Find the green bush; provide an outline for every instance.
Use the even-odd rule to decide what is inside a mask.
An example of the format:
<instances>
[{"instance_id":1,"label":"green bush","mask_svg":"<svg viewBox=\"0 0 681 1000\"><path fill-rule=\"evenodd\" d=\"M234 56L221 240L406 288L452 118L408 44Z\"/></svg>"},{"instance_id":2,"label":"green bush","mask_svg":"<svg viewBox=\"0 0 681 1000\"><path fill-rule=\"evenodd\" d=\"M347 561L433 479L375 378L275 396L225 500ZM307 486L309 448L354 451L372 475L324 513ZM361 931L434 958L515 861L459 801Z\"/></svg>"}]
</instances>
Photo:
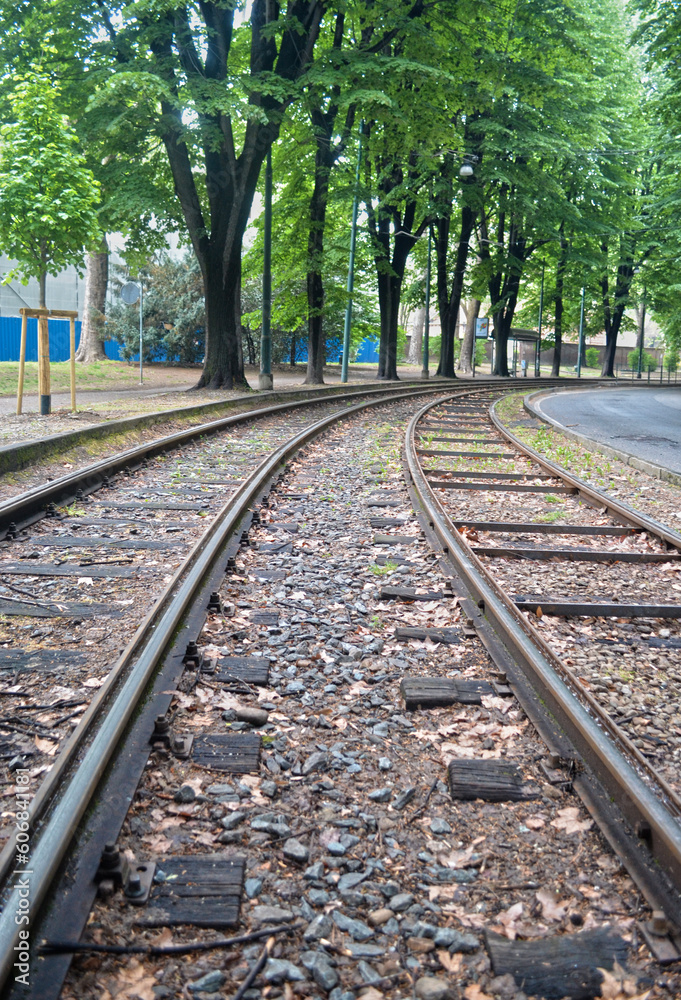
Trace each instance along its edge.
<instances>
[{"instance_id":1,"label":"green bush","mask_svg":"<svg viewBox=\"0 0 681 1000\"><path fill-rule=\"evenodd\" d=\"M585 361L586 367L593 368L598 368L600 361L600 350L596 347L588 347L585 352Z\"/></svg>"},{"instance_id":2,"label":"green bush","mask_svg":"<svg viewBox=\"0 0 681 1000\"><path fill-rule=\"evenodd\" d=\"M641 364L641 372L652 372L656 370L657 366L657 362L654 357L644 350L642 353ZM637 371L639 366L639 349L634 349L628 353L627 358L628 367L633 370Z\"/></svg>"},{"instance_id":3,"label":"green bush","mask_svg":"<svg viewBox=\"0 0 681 1000\"><path fill-rule=\"evenodd\" d=\"M663 365L668 372L676 372L679 364L679 352L678 348L669 348L665 350Z\"/></svg>"},{"instance_id":4,"label":"green bush","mask_svg":"<svg viewBox=\"0 0 681 1000\"><path fill-rule=\"evenodd\" d=\"M477 367L487 361L486 347L487 341L480 339L476 339L475 344L475 364Z\"/></svg>"}]
</instances>

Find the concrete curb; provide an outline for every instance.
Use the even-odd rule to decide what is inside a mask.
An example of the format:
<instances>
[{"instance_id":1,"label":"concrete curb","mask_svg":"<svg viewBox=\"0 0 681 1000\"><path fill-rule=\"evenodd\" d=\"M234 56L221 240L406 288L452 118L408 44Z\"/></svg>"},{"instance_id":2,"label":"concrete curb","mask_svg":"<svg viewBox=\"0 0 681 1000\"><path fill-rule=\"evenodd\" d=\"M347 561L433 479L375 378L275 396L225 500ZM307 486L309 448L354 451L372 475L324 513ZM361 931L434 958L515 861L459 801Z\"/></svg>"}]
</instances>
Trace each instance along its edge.
<instances>
[{"instance_id":1,"label":"concrete curb","mask_svg":"<svg viewBox=\"0 0 681 1000\"><path fill-rule=\"evenodd\" d=\"M566 427L540 410L537 404L540 400L563 390L559 389L542 389L528 394L523 400L523 407L531 416L549 425L566 437L575 441L590 450L599 452L609 458L616 459L655 478L677 485L681 485L681 475L655 463L649 462L630 453L595 440L581 433Z\"/></svg>"},{"instance_id":2,"label":"concrete curb","mask_svg":"<svg viewBox=\"0 0 681 1000\"><path fill-rule=\"evenodd\" d=\"M320 387L285 389L272 392L253 392L244 394L232 399L194 405L182 408L160 411L98 424L12 445L0 446L0 474L15 471L84 443L149 427L176 419L184 419L205 414L226 415L229 411L244 412L272 403L289 402L317 397L321 399L351 392L364 393L376 388L386 389L386 381L366 381L368 382L339 384ZM419 379L405 380L401 383L406 386L419 386L424 380Z\"/></svg>"}]
</instances>

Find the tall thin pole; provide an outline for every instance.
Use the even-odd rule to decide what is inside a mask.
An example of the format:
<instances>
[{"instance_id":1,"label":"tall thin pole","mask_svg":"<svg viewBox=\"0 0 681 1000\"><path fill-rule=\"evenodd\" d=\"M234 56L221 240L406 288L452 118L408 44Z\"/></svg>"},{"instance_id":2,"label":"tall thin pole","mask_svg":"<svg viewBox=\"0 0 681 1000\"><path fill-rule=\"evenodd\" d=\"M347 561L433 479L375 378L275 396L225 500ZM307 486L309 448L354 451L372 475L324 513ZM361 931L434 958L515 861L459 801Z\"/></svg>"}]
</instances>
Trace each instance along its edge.
<instances>
[{"instance_id":1,"label":"tall thin pole","mask_svg":"<svg viewBox=\"0 0 681 1000\"><path fill-rule=\"evenodd\" d=\"M259 389L264 390L271 390L273 386L273 380L271 368L271 313L272 295L271 272L272 210L272 161L270 148L267 152L266 160L265 183L264 234L262 291L263 295L261 337L261 356L259 380Z\"/></svg>"},{"instance_id":2,"label":"tall thin pole","mask_svg":"<svg viewBox=\"0 0 681 1000\"><path fill-rule=\"evenodd\" d=\"M642 366L644 346L646 307L646 303L647 289L644 285L642 308L642 313L639 337L638 368L637 378L641 380L642 374Z\"/></svg>"},{"instance_id":3,"label":"tall thin pole","mask_svg":"<svg viewBox=\"0 0 681 1000\"><path fill-rule=\"evenodd\" d=\"M355 180L355 189L352 215L350 252L347 285L347 300L344 326L341 379L343 383L348 382L348 367L353 300L355 251L359 200L359 190L362 148L363 120L359 129L359 144Z\"/></svg>"},{"instance_id":4,"label":"tall thin pole","mask_svg":"<svg viewBox=\"0 0 681 1000\"><path fill-rule=\"evenodd\" d=\"M21 415L22 411L25 368L26 342L27 336L27 311L24 307L20 309L21 319L21 332L20 349L19 370L17 396L17 406L16 411L17 415Z\"/></svg>"},{"instance_id":5,"label":"tall thin pole","mask_svg":"<svg viewBox=\"0 0 681 1000\"><path fill-rule=\"evenodd\" d=\"M581 303L580 314L579 335L577 369L577 374L578 378L581 377L581 369L583 357L583 346L584 324L585 296L585 286L583 286L581 292Z\"/></svg>"},{"instance_id":6,"label":"tall thin pole","mask_svg":"<svg viewBox=\"0 0 681 1000\"><path fill-rule=\"evenodd\" d=\"M542 264L542 270L540 296L538 323L538 334L537 349L535 355L535 377L539 377L540 373L540 361L541 341L543 314L544 281L545 279L545 262L543 259Z\"/></svg>"},{"instance_id":7,"label":"tall thin pole","mask_svg":"<svg viewBox=\"0 0 681 1000\"><path fill-rule=\"evenodd\" d=\"M429 379L429 336L431 269L432 261L432 227L429 226L428 237L428 246L425 295L425 313L423 343L423 349L422 378Z\"/></svg>"},{"instance_id":8,"label":"tall thin pole","mask_svg":"<svg viewBox=\"0 0 681 1000\"><path fill-rule=\"evenodd\" d=\"M140 303L139 310L139 351L140 373L140 384L143 384L143 283L140 275L139 284L139 290L140 294L139 299Z\"/></svg>"}]
</instances>

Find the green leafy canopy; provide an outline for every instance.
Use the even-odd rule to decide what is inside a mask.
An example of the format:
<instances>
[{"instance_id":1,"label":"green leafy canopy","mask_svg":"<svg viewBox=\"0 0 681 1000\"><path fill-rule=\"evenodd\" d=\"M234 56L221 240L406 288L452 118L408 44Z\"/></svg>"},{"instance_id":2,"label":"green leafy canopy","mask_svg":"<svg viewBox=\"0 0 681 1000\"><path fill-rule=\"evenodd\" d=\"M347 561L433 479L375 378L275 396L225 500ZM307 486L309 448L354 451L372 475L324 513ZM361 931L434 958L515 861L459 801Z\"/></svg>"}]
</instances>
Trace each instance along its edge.
<instances>
[{"instance_id":1,"label":"green leafy canopy","mask_svg":"<svg viewBox=\"0 0 681 1000\"><path fill-rule=\"evenodd\" d=\"M100 234L97 217L99 187L79 148L77 135L58 107L59 89L48 76L36 69L28 75L17 77L11 99L15 120L0 128L0 249L17 262L7 280L19 277L25 284L30 277L40 278L46 273L57 274L68 264L79 266L82 262L84 248L96 247Z\"/></svg>"}]
</instances>

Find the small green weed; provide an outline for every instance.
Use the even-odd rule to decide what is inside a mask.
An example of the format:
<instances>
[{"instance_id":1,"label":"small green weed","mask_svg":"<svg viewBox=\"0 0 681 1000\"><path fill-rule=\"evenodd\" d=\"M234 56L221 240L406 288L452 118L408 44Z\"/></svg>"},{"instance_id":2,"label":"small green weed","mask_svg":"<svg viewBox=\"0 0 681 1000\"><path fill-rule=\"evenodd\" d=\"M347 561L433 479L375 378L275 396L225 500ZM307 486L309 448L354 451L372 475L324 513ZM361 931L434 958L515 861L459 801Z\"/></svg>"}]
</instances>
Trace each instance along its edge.
<instances>
[{"instance_id":1,"label":"small green weed","mask_svg":"<svg viewBox=\"0 0 681 1000\"><path fill-rule=\"evenodd\" d=\"M376 564L370 565L369 570L375 575L387 575L393 572L397 567L398 563L389 562L382 566Z\"/></svg>"}]
</instances>

